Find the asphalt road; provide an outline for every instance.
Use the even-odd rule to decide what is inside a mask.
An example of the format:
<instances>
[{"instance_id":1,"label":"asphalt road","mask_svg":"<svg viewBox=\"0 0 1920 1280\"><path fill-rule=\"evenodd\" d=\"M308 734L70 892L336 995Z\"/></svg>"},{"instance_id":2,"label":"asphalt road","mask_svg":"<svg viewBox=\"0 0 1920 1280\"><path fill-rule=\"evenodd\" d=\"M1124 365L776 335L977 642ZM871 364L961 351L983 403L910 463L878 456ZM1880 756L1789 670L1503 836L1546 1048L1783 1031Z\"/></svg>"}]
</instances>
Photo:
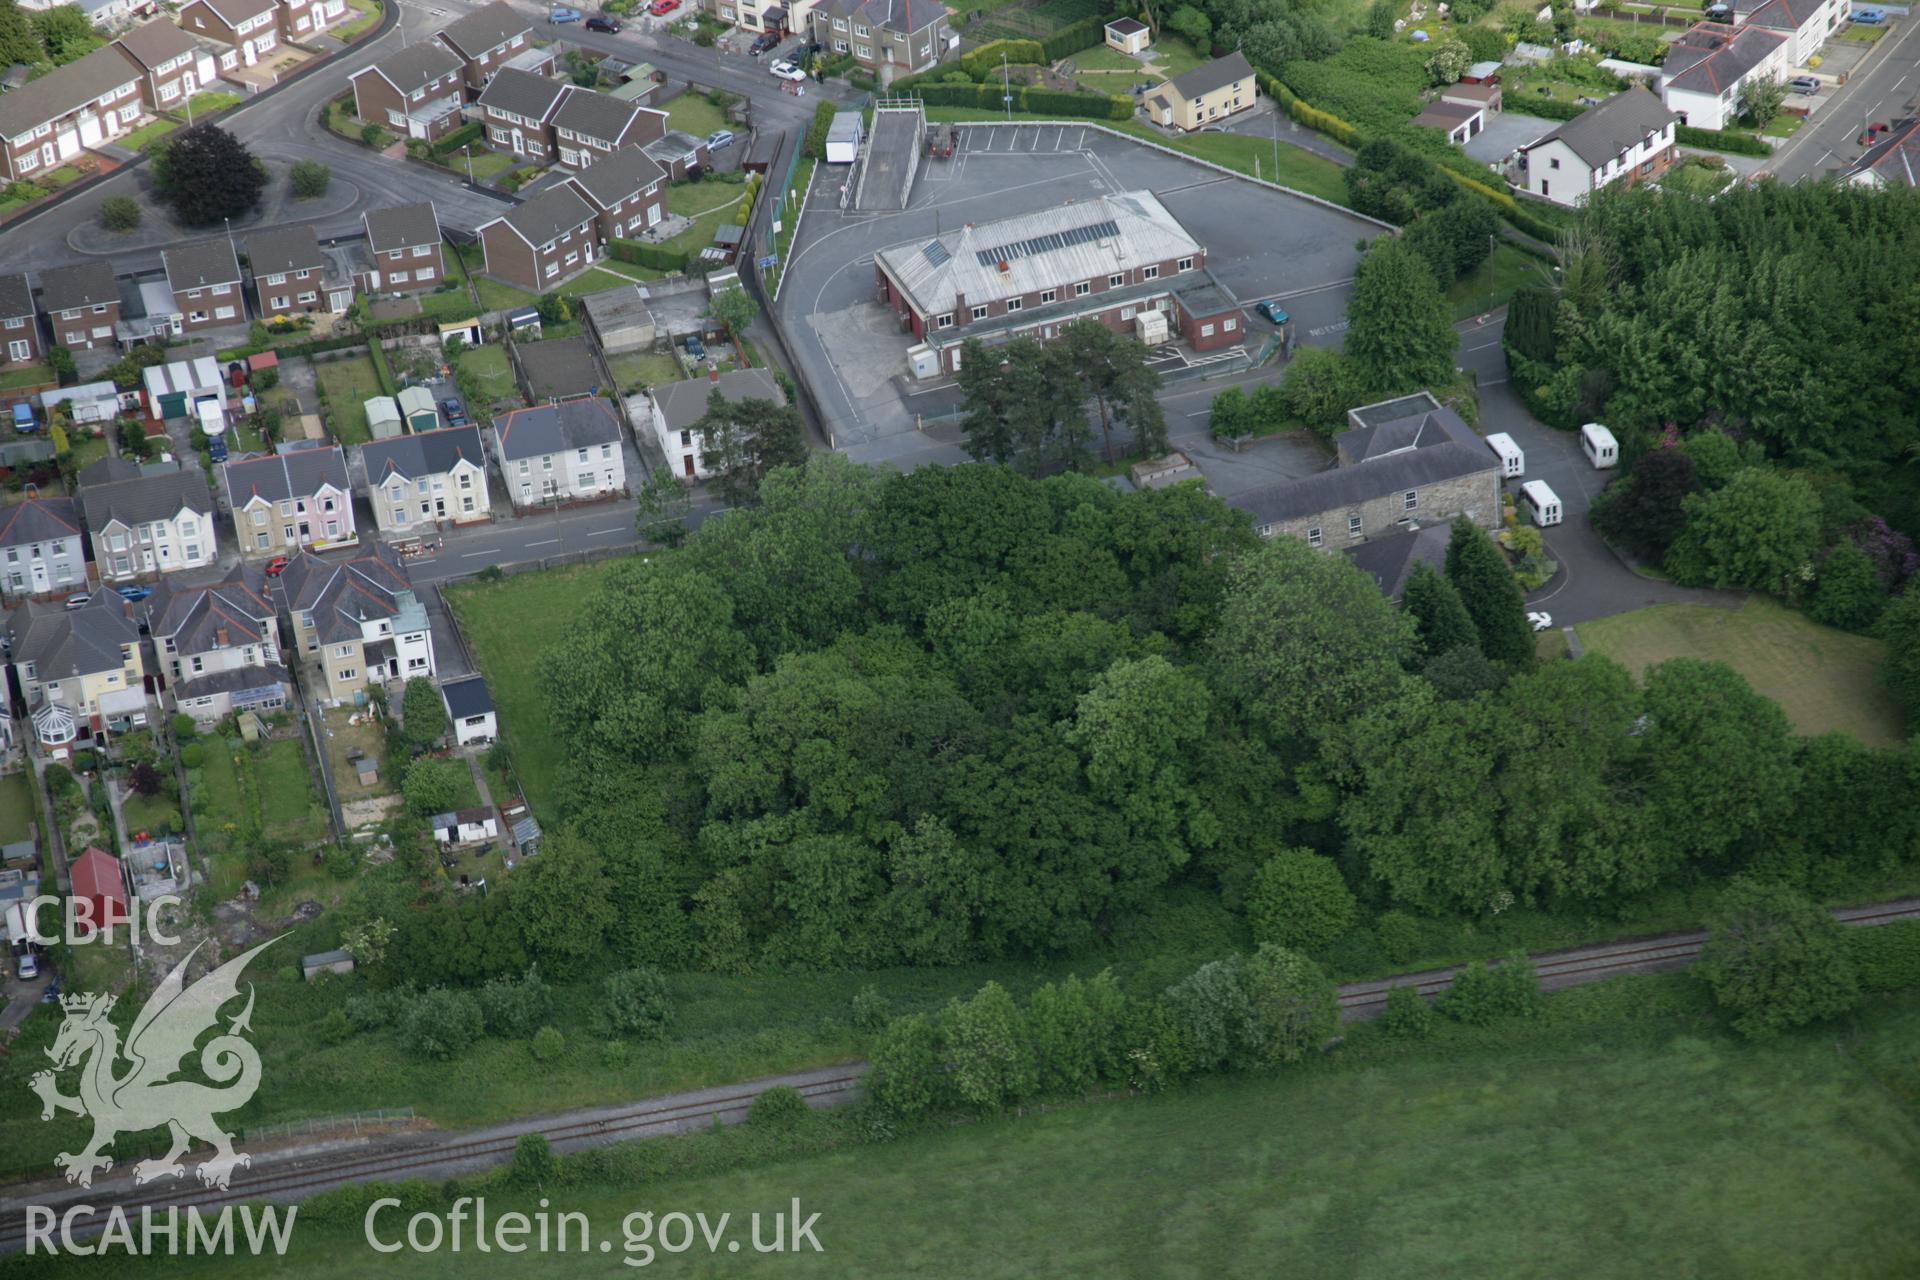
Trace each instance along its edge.
<instances>
[{"instance_id":1,"label":"asphalt road","mask_svg":"<svg viewBox=\"0 0 1920 1280\"><path fill-rule=\"evenodd\" d=\"M1868 122L1891 123L1894 118L1913 114L1909 106L1920 93L1920 15L1902 20L1874 46L1863 62L1865 71L1856 71L1847 84L1839 87L1801 130L1777 151L1764 170L1790 182L1835 171L1857 160L1864 150L1856 141Z\"/></svg>"}]
</instances>

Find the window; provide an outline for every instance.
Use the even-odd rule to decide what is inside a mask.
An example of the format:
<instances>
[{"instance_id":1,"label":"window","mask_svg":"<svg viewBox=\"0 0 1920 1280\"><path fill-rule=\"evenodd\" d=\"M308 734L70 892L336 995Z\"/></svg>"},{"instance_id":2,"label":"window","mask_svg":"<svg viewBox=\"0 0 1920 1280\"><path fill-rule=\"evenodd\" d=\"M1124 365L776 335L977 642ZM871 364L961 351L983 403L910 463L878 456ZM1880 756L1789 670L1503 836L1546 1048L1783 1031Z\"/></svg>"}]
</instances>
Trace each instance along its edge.
<instances>
[{"instance_id":1,"label":"window","mask_svg":"<svg viewBox=\"0 0 1920 1280\"><path fill-rule=\"evenodd\" d=\"M863 44L858 44L855 48L856 57L860 58L871 59L871 50L870 46Z\"/></svg>"},{"instance_id":2,"label":"window","mask_svg":"<svg viewBox=\"0 0 1920 1280\"><path fill-rule=\"evenodd\" d=\"M1080 297L1086 296L1089 292L1090 288L1090 282L1080 282L1075 284L1074 289L1074 297Z\"/></svg>"},{"instance_id":3,"label":"window","mask_svg":"<svg viewBox=\"0 0 1920 1280\"><path fill-rule=\"evenodd\" d=\"M1126 278L1124 274L1116 274L1108 275L1108 288L1118 288L1125 284Z\"/></svg>"},{"instance_id":4,"label":"window","mask_svg":"<svg viewBox=\"0 0 1920 1280\"><path fill-rule=\"evenodd\" d=\"M1212 337L1215 331L1215 325L1210 322L1201 324L1200 331L1201 337Z\"/></svg>"},{"instance_id":5,"label":"window","mask_svg":"<svg viewBox=\"0 0 1920 1280\"><path fill-rule=\"evenodd\" d=\"M298 295L297 302L301 304L311 304L317 301L317 293L313 291L306 291Z\"/></svg>"},{"instance_id":6,"label":"window","mask_svg":"<svg viewBox=\"0 0 1920 1280\"><path fill-rule=\"evenodd\" d=\"M1131 307L1122 308L1121 319L1124 322L1132 321L1135 317L1137 313L1137 308Z\"/></svg>"},{"instance_id":7,"label":"window","mask_svg":"<svg viewBox=\"0 0 1920 1280\"><path fill-rule=\"evenodd\" d=\"M1023 307L1023 299L1015 297L1007 300L1006 305L1006 311L1010 313L1020 311Z\"/></svg>"},{"instance_id":8,"label":"window","mask_svg":"<svg viewBox=\"0 0 1920 1280\"><path fill-rule=\"evenodd\" d=\"M389 274L389 283L397 285L408 282L409 278L409 273L405 271L394 271Z\"/></svg>"},{"instance_id":9,"label":"window","mask_svg":"<svg viewBox=\"0 0 1920 1280\"><path fill-rule=\"evenodd\" d=\"M853 34L858 37L867 37L870 33L869 28L864 25L856 24L853 29Z\"/></svg>"},{"instance_id":10,"label":"window","mask_svg":"<svg viewBox=\"0 0 1920 1280\"><path fill-rule=\"evenodd\" d=\"M231 293L232 289L232 285L228 284L214 285L211 292L216 296L225 296Z\"/></svg>"},{"instance_id":11,"label":"window","mask_svg":"<svg viewBox=\"0 0 1920 1280\"><path fill-rule=\"evenodd\" d=\"M267 513L265 508L256 508L252 514L252 522L256 527L265 526L267 518Z\"/></svg>"},{"instance_id":12,"label":"window","mask_svg":"<svg viewBox=\"0 0 1920 1280\"><path fill-rule=\"evenodd\" d=\"M1040 305L1048 305L1054 303L1057 298L1057 291L1053 289L1049 289L1042 292L1040 298Z\"/></svg>"},{"instance_id":13,"label":"window","mask_svg":"<svg viewBox=\"0 0 1920 1280\"><path fill-rule=\"evenodd\" d=\"M1558 170L1561 166L1559 157L1550 157L1548 167L1553 170Z\"/></svg>"},{"instance_id":14,"label":"window","mask_svg":"<svg viewBox=\"0 0 1920 1280\"><path fill-rule=\"evenodd\" d=\"M608 444L601 445L601 457L604 461L610 459L612 455L612 446Z\"/></svg>"},{"instance_id":15,"label":"window","mask_svg":"<svg viewBox=\"0 0 1920 1280\"><path fill-rule=\"evenodd\" d=\"M1363 522L1361 516L1355 515L1348 518L1348 529L1349 537L1361 537L1363 532Z\"/></svg>"},{"instance_id":16,"label":"window","mask_svg":"<svg viewBox=\"0 0 1920 1280\"><path fill-rule=\"evenodd\" d=\"M1323 543L1323 530L1319 527L1310 527L1307 532L1307 540L1310 547L1319 548Z\"/></svg>"},{"instance_id":17,"label":"window","mask_svg":"<svg viewBox=\"0 0 1920 1280\"><path fill-rule=\"evenodd\" d=\"M954 322L954 315L951 313L947 313L935 317L935 329L946 329L952 327Z\"/></svg>"},{"instance_id":18,"label":"window","mask_svg":"<svg viewBox=\"0 0 1920 1280\"><path fill-rule=\"evenodd\" d=\"M1230 317L1223 321L1221 326L1223 331L1230 332L1237 328L1237 319Z\"/></svg>"},{"instance_id":19,"label":"window","mask_svg":"<svg viewBox=\"0 0 1920 1280\"><path fill-rule=\"evenodd\" d=\"M289 500L282 500L279 504L279 513L283 518L291 516L293 509L293 503Z\"/></svg>"},{"instance_id":20,"label":"window","mask_svg":"<svg viewBox=\"0 0 1920 1280\"><path fill-rule=\"evenodd\" d=\"M216 319L223 320L234 318L236 313L234 307L230 306L222 306L216 308L214 315Z\"/></svg>"},{"instance_id":21,"label":"window","mask_svg":"<svg viewBox=\"0 0 1920 1280\"><path fill-rule=\"evenodd\" d=\"M424 283L436 278L437 273L435 269L431 267L422 267L415 274L416 279L420 282Z\"/></svg>"},{"instance_id":22,"label":"window","mask_svg":"<svg viewBox=\"0 0 1920 1280\"><path fill-rule=\"evenodd\" d=\"M277 286L285 283L286 277L284 273L274 273L267 276L266 283L270 286Z\"/></svg>"},{"instance_id":23,"label":"window","mask_svg":"<svg viewBox=\"0 0 1920 1280\"><path fill-rule=\"evenodd\" d=\"M1158 278L1159 272L1159 268L1156 264L1142 269L1142 278L1145 280L1153 280Z\"/></svg>"},{"instance_id":24,"label":"window","mask_svg":"<svg viewBox=\"0 0 1920 1280\"><path fill-rule=\"evenodd\" d=\"M1178 259L1177 268L1180 271L1193 270L1195 259L1189 256Z\"/></svg>"},{"instance_id":25,"label":"window","mask_svg":"<svg viewBox=\"0 0 1920 1280\"><path fill-rule=\"evenodd\" d=\"M976 305L971 310L971 319L977 321L985 318L988 313L988 307L984 305Z\"/></svg>"},{"instance_id":26,"label":"window","mask_svg":"<svg viewBox=\"0 0 1920 1280\"><path fill-rule=\"evenodd\" d=\"M289 298L283 294L269 297L268 304L270 309L283 309L289 306Z\"/></svg>"},{"instance_id":27,"label":"window","mask_svg":"<svg viewBox=\"0 0 1920 1280\"><path fill-rule=\"evenodd\" d=\"M1417 509L1417 491L1413 490L1408 490L1403 496L1403 510L1408 511L1413 511Z\"/></svg>"}]
</instances>

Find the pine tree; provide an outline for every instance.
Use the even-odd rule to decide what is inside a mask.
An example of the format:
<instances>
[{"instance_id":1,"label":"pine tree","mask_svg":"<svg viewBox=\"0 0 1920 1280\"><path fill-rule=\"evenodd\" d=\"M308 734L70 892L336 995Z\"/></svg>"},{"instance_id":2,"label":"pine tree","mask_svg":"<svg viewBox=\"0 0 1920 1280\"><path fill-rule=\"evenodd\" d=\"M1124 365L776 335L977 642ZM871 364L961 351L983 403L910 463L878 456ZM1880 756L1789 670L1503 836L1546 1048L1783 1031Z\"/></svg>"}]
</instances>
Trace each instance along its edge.
<instances>
[{"instance_id":1,"label":"pine tree","mask_svg":"<svg viewBox=\"0 0 1920 1280\"><path fill-rule=\"evenodd\" d=\"M1422 653L1432 659L1458 648L1479 649L1479 638L1474 622L1454 585L1423 562L1415 565L1402 594L1402 608L1413 618Z\"/></svg>"},{"instance_id":2,"label":"pine tree","mask_svg":"<svg viewBox=\"0 0 1920 1280\"><path fill-rule=\"evenodd\" d=\"M1520 588L1491 537L1463 516L1455 520L1445 559L1446 577L1455 589L1478 634L1480 650L1490 659L1523 670L1532 665L1535 645Z\"/></svg>"}]
</instances>

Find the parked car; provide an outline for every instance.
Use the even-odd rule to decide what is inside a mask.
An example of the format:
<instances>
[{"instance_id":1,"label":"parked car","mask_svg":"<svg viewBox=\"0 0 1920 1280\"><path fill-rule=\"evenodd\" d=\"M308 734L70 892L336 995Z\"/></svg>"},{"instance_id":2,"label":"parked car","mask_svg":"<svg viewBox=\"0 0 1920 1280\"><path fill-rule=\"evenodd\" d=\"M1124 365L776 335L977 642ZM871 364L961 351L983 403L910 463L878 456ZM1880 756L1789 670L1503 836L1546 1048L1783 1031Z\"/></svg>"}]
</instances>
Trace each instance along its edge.
<instances>
[{"instance_id":1,"label":"parked car","mask_svg":"<svg viewBox=\"0 0 1920 1280\"><path fill-rule=\"evenodd\" d=\"M583 25L586 30L610 34L619 34L622 30L622 25L616 20L600 16L594 16L586 19Z\"/></svg>"},{"instance_id":2,"label":"parked car","mask_svg":"<svg viewBox=\"0 0 1920 1280\"><path fill-rule=\"evenodd\" d=\"M1798 76L1788 81L1788 86L1792 91L1803 94L1812 95L1817 93L1820 87L1820 81L1814 76Z\"/></svg>"},{"instance_id":3,"label":"parked car","mask_svg":"<svg viewBox=\"0 0 1920 1280\"><path fill-rule=\"evenodd\" d=\"M1876 8L1861 8L1853 11L1852 16L1852 22L1868 25L1877 25L1884 24L1887 16L1883 10Z\"/></svg>"},{"instance_id":4,"label":"parked car","mask_svg":"<svg viewBox=\"0 0 1920 1280\"><path fill-rule=\"evenodd\" d=\"M1289 313L1281 307L1276 300L1266 300L1257 304L1256 311L1262 316L1278 327L1287 324L1290 319Z\"/></svg>"},{"instance_id":5,"label":"parked car","mask_svg":"<svg viewBox=\"0 0 1920 1280\"><path fill-rule=\"evenodd\" d=\"M731 146L735 140L735 135L731 130L721 129L713 132L706 138L706 143L710 151L718 151Z\"/></svg>"},{"instance_id":6,"label":"parked car","mask_svg":"<svg viewBox=\"0 0 1920 1280\"><path fill-rule=\"evenodd\" d=\"M1545 612L1537 611L1529 611L1526 616L1533 631L1540 632L1551 628L1553 624L1551 615Z\"/></svg>"},{"instance_id":7,"label":"parked car","mask_svg":"<svg viewBox=\"0 0 1920 1280\"><path fill-rule=\"evenodd\" d=\"M60 978L56 976L49 981L40 998L43 1003L52 1004L59 1002L62 987Z\"/></svg>"},{"instance_id":8,"label":"parked car","mask_svg":"<svg viewBox=\"0 0 1920 1280\"><path fill-rule=\"evenodd\" d=\"M787 81L804 81L807 77L806 72L791 61L779 60L770 65L769 70L772 75Z\"/></svg>"},{"instance_id":9,"label":"parked car","mask_svg":"<svg viewBox=\"0 0 1920 1280\"><path fill-rule=\"evenodd\" d=\"M16 431L24 433L30 433L38 429L31 405L19 401L12 406L13 425Z\"/></svg>"},{"instance_id":10,"label":"parked car","mask_svg":"<svg viewBox=\"0 0 1920 1280\"><path fill-rule=\"evenodd\" d=\"M28 950L22 953L18 958L17 968L18 976L22 981L30 981L38 977L38 961L32 951Z\"/></svg>"},{"instance_id":11,"label":"parked car","mask_svg":"<svg viewBox=\"0 0 1920 1280\"><path fill-rule=\"evenodd\" d=\"M761 33L750 45L749 52L751 56L757 57L779 45L782 36L770 31Z\"/></svg>"},{"instance_id":12,"label":"parked car","mask_svg":"<svg viewBox=\"0 0 1920 1280\"><path fill-rule=\"evenodd\" d=\"M464 407L458 399L448 398L441 401L441 408L450 426L463 426L468 424L468 418L464 411Z\"/></svg>"},{"instance_id":13,"label":"parked car","mask_svg":"<svg viewBox=\"0 0 1920 1280\"><path fill-rule=\"evenodd\" d=\"M706 358L706 351L699 335L695 334L689 334L685 341L685 348L689 356L697 361Z\"/></svg>"},{"instance_id":14,"label":"parked car","mask_svg":"<svg viewBox=\"0 0 1920 1280\"><path fill-rule=\"evenodd\" d=\"M265 574L270 577L277 577L284 571L290 562L290 558L284 555L279 555L272 558L265 567Z\"/></svg>"},{"instance_id":15,"label":"parked car","mask_svg":"<svg viewBox=\"0 0 1920 1280\"><path fill-rule=\"evenodd\" d=\"M562 24L573 23L581 21L583 16L579 10L565 7L555 7L550 10L548 20L550 24Z\"/></svg>"},{"instance_id":16,"label":"parked car","mask_svg":"<svg viewBox=\"0 0 1920 1280\"><path fill-rule=\"evenodd\" d=\"M679 8L680 0L652 0L648 9L649 14L653 16L664 16L670 14Z\"/></svg>"},{"instance_id":17,"label":"parked car","mask_svg":"<svg viewBox=\"0 0 1920 1280\"><path fill-rule=\"evenodd\" d=\"M91 599L90 593L83 592L67 597L64 603L64 607L69 610L76 610L85 606Z\"/></svg>"},{"instance_id":18,"label":"parked car","mask_svg":"<svg viewBox=\"0 0 1920 1280\"><path fill-rule=\"evenodd\" d=\"M115 588L115 592L130 602L138 602L149 598L153 593L153 589L150 585L136 583L119 586Z\"/></svg>"}]
</instances>

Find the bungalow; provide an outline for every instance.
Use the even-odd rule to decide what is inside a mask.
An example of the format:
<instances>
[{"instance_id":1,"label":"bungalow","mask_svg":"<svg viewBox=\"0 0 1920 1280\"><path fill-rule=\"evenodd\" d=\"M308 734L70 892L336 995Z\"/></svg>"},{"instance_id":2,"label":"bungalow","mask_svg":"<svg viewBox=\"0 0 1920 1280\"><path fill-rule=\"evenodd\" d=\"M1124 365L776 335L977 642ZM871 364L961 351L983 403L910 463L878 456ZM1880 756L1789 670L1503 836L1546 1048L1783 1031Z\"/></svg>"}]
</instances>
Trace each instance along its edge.
<instances>
[{"instance_id":1,"label":"bungalow","mask_svg":"<svg viewBox=\"0 0 1920 1280\"><path fill-rule=\"evenodd\" d=\"M476 103L483 123L485 140L490 147L516 155L543 158L554 154L556 141L552 121L566 95L567 85L510 67L496 72Z\"/></svg>"},{"instance_id":2,"label":"bungalow","mask_svg":"<svg viewBox=\"0 0 1920 1280\"><path fill-rule=\"evenodd\" d=\"M589 267L596 256L595 210L574 187L563 183L479 227L486 273L535 294L546 291Z\"/></svg>"},{"instance_id":3,"label":"bungalow","mask_svg":"<svg viewBox=\"0 0 1920 1280\"><path fill-rule=\"evenodd\" d=\"M115 39L114 45L139 73L140 94L149 112L167 111L181 104L219 77L218 60L196 39L165 17L134 28Z\"/></svg>"},{"instance_id":4,"label":"bungalow","mask_svg":"<svg viewBox=\"0 0 1920 1280\"><path fill-rule=\"evenodd\" d=\"M263 318L320 311L343 314L353 301L353 286L321 248L311 224L296 224L254 234L248 241L248 255L254 279L256 308Z\"/></svg>"},{"instance_id":5,"label":"bungalow","mask_svg":"<svg viewBox=\"0 0 1920 1280\"><path fill-rule=\"evenodd\" d=\"M146 575L204 568L217 560L213 499L204 475L198 467L184 467L171 463L144 465L123 458L104 458L81 470L78 477L79 499L93 545L94 559L102 583L129 582Z\"/></svg>"},{"instance_id":6,"label":"bungalow","mask_svg":"<svg viewBox=\"0 0 1920 1280\"><path fill-rule=\"evenodd\" d=\"M1560 125L1516 153L1525 191L1569 207L1583 204L1597 189L1615 183L1626 185L1665 173L1677 157L1676 134L1677 116L1651 92L1632 86Z\"/></svg>"},{"instance_id":7,"label":"bungalow","mask_svg":"<svg viewBox=\"0 0 1920 1280\"><path fill-rule=\"evenodd\" d=\"M87 579L82 532L77 504L64 497L34 497L0 507L0 600L51 594L69 594L84 587Z\"/></svg>"},{"instance_id":8,"label":"bungalow","mask_svg":"<svg viewBox=\"0 0 1920 1280\"><path fill-rule=\"evenodd\" d=\"M668 176L658 163L637 147L626 148L594 164L567 180L594 209L598 237L603 242L635 236L659 223L665 216L665 189Z\"/></svg>"},{"instance_id":9,"label":"bungalow","mask_svg":"<svg viewBox=\"0 0 1920 1280\"><path fill-rule=\"evenodd\" d=\"M0 333L4 338L4 349L0 349L0 368L39 361L44 353L29 278L23 274L0 276Z\"/></svg>"},{"instance_id":10,"label":"bungalow","mask_svg":"<svg viewBox=\"0 0 1920 1280\"><path fill-rule=\"evenodd\" d=\"M479 428L472 425L431 430L362 445L359 457L378 530L384 534L410 538L447 523L460 524L490 518L485 452Z\"/></svg>"},{"instance_id":11,"label":"bungalow","mask_svg":"<svg viewBox=\"0 0 1920 1280\"><path fill-rule=\"evenodd\" d=\"M441 230L432 201L365 212L363 219L373 269L364 284L368 290L396 294L424 288L437 288L445 276Z\"/></svg>"},{"instance_id":12,"label":"bungalow","mask_svg":"<svg viewBox=\"0 0 1920 1280\"><path fill-rule=\"evenodd\" d=\"M1781 35L1787 38L1787 62L1789 66L1805 66L1831 36L1849 23L1854 5L1848 0L1734 0L1734 23L1739 26L1755 26Z\"/></svg>"},{"instance_id":13,"label":"bungalow","mask_svg":"<svg viewBox=\"0 0 1920 1280\"><path fill-rule=\"evenodd\" d=\"M807 14L813 40L835 53L850 54L863 68L881 75L883 85L896 76L928 70L958 44L946 7L935 0L819 0Z\"/></svg>"},{"instance_id":14,"label":"bungalow","mask_svg":"<svg viewBox=\"0 0 1920 1280\"><path fill-rule=\"evenodd\" d=\"M708 377L670 383L651 389L652 423L656 439L676 474L686 480L706 480L713 474L706 464L704 439L698 425L706 413L712 395L733 403L764 399L776 405L785 404L784 394L771 374L763 367L726 373L710 372Z\"/></svg>"},{"instance_id":15,"label":"bungalow","mask_svg":"<svg viewBox=\"0 0 1920 1280\"><path fill-rule=\"evenodd\" d=\"M1253 106L1258 96L1253 69L1244 55L1236 51L1178 76L1148 92L1144 100L1150 119L1156 124L1188 131L1212 124Z\"/></svg>"},{"instance_id":16,"label":"bungalow","mask_svg":"<svg viewBox=\"0 0 1920 1280\"><path fill-rule=\"evenodd\" d=\"M625 147L638 147L665 135L667 113L620 100L609 95L569 85L552 119L560 164L581 171Z\"/></svg>"},{"instance_id":17,"label":"bungalow","mask_svg":"<svg viewBox=\"0 0 1920 1280\"><path fill-rule=\"evenodd\" d=\"M321 667L320 687L307 686L331 705L362 700L366 688L388 681L434 676L434 661L428 615L415 593L399 552L387 544L375 542L352 554L322 556L304 552L294 555L279 577L281 595L290 618L297 651Z\"/></svg>"},{"instance_id":18,"label":"bungalow","mask_svg":"<svg viewBox=\"0 0 1920 1280\"><path fill-rule=\"evenodd\" d=\"M189 586L165 579L147 605L147 618L158 661L170 679L176 706L203 727L242 710L274 711L290 702L291 679L280 651L276 609L269 599L268 580L263 566L242 563L217 582Z\"/></svg>"},{"instance_id":19,"label":"bungalow","mask_svg":"<svg viewBox=\"0 0 1920 1280\"><path fill-rule=\"evenodd\" d=\"M221 238L161 251L166 279L185 332L245 322L241 269L231 239Z\"/></svg>"},{"instance_id":20,"label":"bungalow","mask_svg":"<svg viewBox=\"0 0 1920 1280\"><path fill-rule=\"evenodd\" d=\"M456 746L491 742L498 735L495 710L483 677L474 675L448 681L442 684L441 689Z\"/></svg>"},{"instance_id":21,"label":"bungalow","mask_svg":"<svg viewBox=\"0 0 1920 1280\"><path fill-rule=\"evenodd\" d=\"M136 699L144 716L143 677L140 636L131 605L114 592L103 590L78 609L28 602L13 612L7 627L13 671L42 751L63 759L83 733L94 738L102 733L112 708Z\"/></svg>"},{"instance_id":22,"label":"bungalow","mask_svg":"<svg viewBox=\"0 0 1920 1280\"><path fill-rule=\"evenodd\" d=\"M503 0L496 1L465 16L438 33L438 40L462 59L468 97L477 97L505 64L530 50L533 39L531 23ZM515 63L531 73L551 72L554 64L551 53L546 53L543 61L529 64L531 60Z\"/></svg>"},{"instance_id":23,"label":"bungalow","mask_svg":"<svg viewBox=\"0 0 1920 1280\"><path fill-rule=\"evenodd\" d=\"M613 411L602 398L589 398L509 412L494 423L495 449L515 508L600 499L623 491L625 483L621 427Z\"/></svg>"},{"instance_id":24,"label":"bungalow","mask_svg":"<svg viewBox=\"0 0 1920 1280\"><path fill-rule=\"evenodd\" d=\"M188 0L177 13L176 21L180 27L237 49L244 65L251 66L277 49L279 41L277 0Z\"/></svg>"},{"instance_id":25,"label":"bungalow","mask_svg":"<svg viewBox=\"0 0 1920 1280\"><path fill-rule=\"evenodd\" d=\"M1753 24L1730 30L1726 25L1703 22L1693 27L1668 46L1660 82L1662 99L1683 125L1710 130L1721 130L1739 114L1739 93L1748 82L1782 77L1790 65L1788 37Z\"/></svg>"},{"instance_id":26,"label":"bungalow","mask_svg":"<svg viewBox=\"0 0 1920 1280\"><path fill-rule=\"evenodd\" d=\"M446 47L432 41L424 41L393 52L349 77L354 92L356 116L364 123L383 124L403 137L433 141L460 127L463 121L464 63Z\"/></svg>"},{"instance_id":27,"label":"bungalow","mask_svg":"<svg viewBox=\"0 0 1920 1280\"><path fill-rule=\"evenodd\" d=\"M320 549L355 543L357 539L350 484L343 450L338 446L235 459L224 466L225 492L235 525L239 548L244 556L283 554L304 548Z\"/></svg>"},{"instance_id":28,"label":"bungalow","mask_svg":"<svg viewBox=\"0 0 1920 1280\"><path fill-rule=\"evenodd\" d=\"M59 168L88 148L96 147L134 128L145 113L140 94L141 73L117 47L106 45L0 96L0 177L10 181L32 178Z\"/></svg>"},{"instance_id":29,"label":"bungalow","mask_svg":"<svg viewBox=\"0 0 1920 1280\"><path fill-rule=\"evenodd\" d=\"M50 269L41 274L41 307L49 317L56 343L77 351L113 345L120 318L121 297L117 280L110 264L100 258Z\"/></svg>"}]
</instances>

